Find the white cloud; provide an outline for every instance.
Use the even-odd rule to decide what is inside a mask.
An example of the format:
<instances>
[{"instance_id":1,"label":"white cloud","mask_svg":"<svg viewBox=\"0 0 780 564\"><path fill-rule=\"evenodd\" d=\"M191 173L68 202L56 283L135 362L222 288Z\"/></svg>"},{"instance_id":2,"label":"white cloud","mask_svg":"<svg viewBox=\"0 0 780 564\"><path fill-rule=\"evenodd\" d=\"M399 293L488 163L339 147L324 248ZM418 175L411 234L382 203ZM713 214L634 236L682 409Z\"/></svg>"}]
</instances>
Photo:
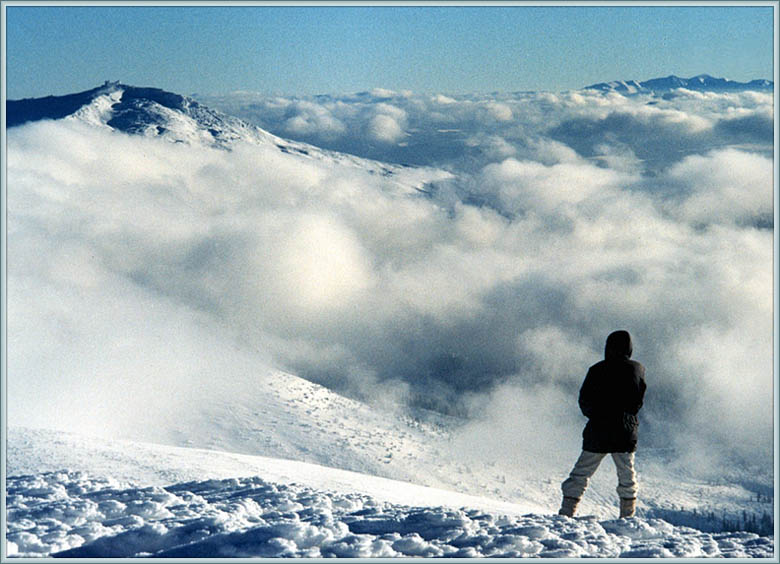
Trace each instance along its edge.
<instances>
[{"instance_id":1,"label":"white cloud","mask_svg":"<svg viewBox=\"0 0 780 564\"><path fill-rule=\"evenodd\" d=\"M580 159L575 150L562 143L545 138L531 140L529 143L531 150L530 159L548 166L565 162L578 162Z\"/></svg>"},{"instance_id":2,"label":"white cloud","mask_svg":"<svg viewBox=\"0 0 780 564\"><path fill-rule=\"evenodd\" d=\"M372 139L376 141L390 143L395 143L401 140L404 136L404 132L402 127L394 116L381 113L372 118L368 130Z\"/></svg>"},{"instance_id":3,"label":"white cloud","mask_svg":"<svg viewBox=\"0 0 780 564\"><path fill-rule=\"evenodd\" d=\"M294 108L295 114L285 120L283 127L285 132L289 135L301 135L306 136L317 135L326 139L331 139L336 138L345 133L346 127L339 119L333 116L329 109L319 104L304 101L300 101L292 105Z\"/></svg>"},{"instance_id":4,"label":"white cloud","mask_svg":"<svg viewBox=\"0 0 780 564\"><path fill-rule=\"evenodd\" d=\"M500 163L488 165L483 172L480 184L484 189L496 192L504 210L514 213L521 213L532 210L544 213L566 214L566 210L595 197L607 198L614 195L622 183L628 183L630 178L611 170L598 167L586 162L562 163L549 166L533 161L520 161L510 158Z\"/></svg>"},{"instance_id":5,"label":"white cloud","mask_svg":"<svg viewBox=\"0 0 780 564\"><path fill-rule=\"evenodd\" d=\"M370 91L371 95L377 98L391 98L396 96L397 94L395 91L383 88L375 88Z\"/></svg>"},{"instance_id":6,"label":"white cloud","mask_svg":"<svg viewBox=\"0 0 780 564\"><path fill-rule=\"evenodd\" d=\"M483 149L486 140L502 139L523 158L536 158L531 151L538 142L558 142L585 157L599 157L610 167L636 167L656 173L692 154L700 154L724 145L747 143L767 149L772 145L773 97L765 93L710 93L696 97L681 94L671 99L644 96L628 97L613 93L607 95L594 91L575 91L564 93L524 93L501 95L418 95L410 93L388 97L387 92L288 100L284 109L278 98L258 96L250 101L245 95L204 99L281 135L290 135L331 148L382 160L440 166L470 172L486 164L474 151ZM289 109L302 104L322 106L332 118L344 126L344 131L335 131L328 137L315 131L313 118L306 117L298 134L288 127L287 120L296 115ZM498 158L493 151L489 158L496 160L514 155L506 152ZM404 145L398 146L402 132Z\"/></svg>"},{"instance_id":7,"label":"white cloud","mask_svg":"<svg viewBox=\"0 0 780 564\"><path fill-rule=\"evenodd\" d=\"M465 464L473 460L482 462L488 461L500 471L508 473L514 480L530 479L536 481L545 476L550 477L562 474L579 452L581 440L579 430L583 421L573 408L577 402L559 388L545 386L531 387L519 382L511 382L497 387L486 400L475 405L473 417L455 440L454 447Z\"/></svg>"},{"instance_id":8,"label":"white cloud","mask_svg":"<svg viewBox=\"0 0 780 564\"><path fill-rule=\"evenodd\" d=\"M385 103L379 103L371 110L375 113L368 123L367 129L370 139L384 143L396 143L403 139L406 135L404 128L407 117L406 111L393 105Z\"/></svg>"},{"instance_id":9,"label":"white cloud","mask_svg":"<svg viewBox=\"0 0 780 564\"><path fill-rule=\"evenodd\" d=\"M668 178L684 186L688 195L680 205L679 212L682 217L691 222L707 223L714 222L748 222L755 219L771 217L773 210L773 164L771 159L762 156L733 149L727 149L713 152L704 155L694 155L673 166L668 172Z\"/></svg>"},{"instance_id":10,"label":"white cloud","mask_svg":"<svg viewBox=\"0 0 780 564\"><path fill-rule=\"evenodd\" d=\"M254 277L259 299L263 299L282 319L299 316L302 323L318 312L330 312L347 306L362 292L369 290L372 285L372 272L369 258L356 235L345 225L337 219L320 214L292 213L288 211L267 219L270 226L255 243L255 248L250 259L248 276Z\"/></svg>"},{"instance_id":11,"label":"white cloud","mask_svg":"<svg viewBox=\"0 0 780 564\"><path fill-rule=\"evenodd\" d=\"M495 135L476 135L466 140L465 144L469 147L479 148L484 158L491 161L500 161L516 154L518 150L512 144L502 137Z\"/></svg>"},{"instance_id":12,"label":"white cloud","mask_svg":"<svg viewBox=\"0 0 780 564\"><path fill-rule=\"evenodd\" d=\"M657 445L674 436L683 445L691 425L713 452L762 453L771 442L772 276L772 164L766 130L772 96L740 94L654 99L584 93L491 96L396 96L391 99L367 96L296 100L242 95L241 106L280 135L296 133L327 146L397 162L421 162L453 170L453 179L399 189L400 174L372 174L355 167L280 152L274 147L238 146L229 152L129 136L66 122L33 124L8 130L9 388L13 421L36 423L95 385L88 418L73 412L73 425L95 425L128 390L138 395L115 425L126 424L150 394L165 395L167 378L180 390L188 379L205 385L207 372L250 374L252 362L276 362L307 377L365 392L395 382L446 405L462 399L468 407L490 409L495 416L469 429L463 440L494 451L515 431L528 439L516 449L540 452L535 436L549 439L582 424L574 397L587 366L600 358L607 333L627 327L636 337L636 356L647 365L651 394L643 412L645 445ZM485 429L510 429L483 443ZM564 448L576 448L579 427ZM741 416L743 406L752 406L755 417Z\"/></svg>"},{"instance_id":13,"label":"white cloud","mask_svg":"<svg viewBox=\"0 0 780 564\"><path fill-rule=\"evenodd\" d=\"M492 117L499 121L511 121L513 118L513 113L511 108L507 105L502 103L496 102L490 102L486 106Z\"/></svg>"},{"instance_id":14,"label":"white cloud","mask_svg":"<svg viewBox=\"0 0 780 564\"><path fill-rule=\"evenodd\" d=\"M442 94L436 94L431 100L437 104L446 105L455 104L458 102L452 98Z\"/></svg>"},{"instance_id":15,"label":"white cloud","mask_svg":"<svg viewBox=\"0 0 780 564\"><path fill-rule=\"evenodd\" d=\"M583 378L583 367L589 366L594 358L598 358L603 352L600 348L594 350L588 342L584 341L581 335L567 331L559 326L549 325L529 329L520 334L517 339L518 353L529 359L527 370L537 373L539 380L555 383L573 383L579 385ZM556 354L550 354L552 350Z\"/></svg>"}]
</instances>

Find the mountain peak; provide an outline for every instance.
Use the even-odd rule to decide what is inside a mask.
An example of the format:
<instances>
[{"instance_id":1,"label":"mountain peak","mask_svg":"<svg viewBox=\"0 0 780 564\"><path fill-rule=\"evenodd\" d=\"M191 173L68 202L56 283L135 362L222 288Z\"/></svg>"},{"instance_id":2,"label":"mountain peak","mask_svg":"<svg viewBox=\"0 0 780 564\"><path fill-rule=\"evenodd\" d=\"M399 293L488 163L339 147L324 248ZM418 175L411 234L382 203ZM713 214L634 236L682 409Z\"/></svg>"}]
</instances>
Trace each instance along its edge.
<instances>
[{"instance_id":1,"label":"mountain peak","mask_svg":"<svg viewBox=\"0 0 780 564\"><path fill-rule=\"evenodd\" d=\"M102 85L82 92L60 96L51 96L18 100L8 100L6 104L7 126L12 127L39 120L76 119L95 125L134 134L163 137L176 142L202 142L224 148L231 142L239 138L251 139L273 137L269 134L237 119L206 108L191 98L153 87L140 87L124 84L118 81L105 81Z\"/></svg>"},{"instance_id":2,"label":"mountain peak","mask_svg":"<svg viewBox=\"0 0 780 564\"><path fill-rule=\"evenodd\" d=\"M157 88L149 87L138 87L124 84L118 81L110 81L106 80L102 85L85 91L61 96L50 96L7 101L8 127L12 127L30 121L37 121L43 119L60 119L76 113L85 106L92 104L98 97L115 95L120 92L122 96L114 96L116 103L143 100L154 102L170 109L179 110L189 106L198 106L197 102L186 97Z\"/></svg>"}]
</instances>

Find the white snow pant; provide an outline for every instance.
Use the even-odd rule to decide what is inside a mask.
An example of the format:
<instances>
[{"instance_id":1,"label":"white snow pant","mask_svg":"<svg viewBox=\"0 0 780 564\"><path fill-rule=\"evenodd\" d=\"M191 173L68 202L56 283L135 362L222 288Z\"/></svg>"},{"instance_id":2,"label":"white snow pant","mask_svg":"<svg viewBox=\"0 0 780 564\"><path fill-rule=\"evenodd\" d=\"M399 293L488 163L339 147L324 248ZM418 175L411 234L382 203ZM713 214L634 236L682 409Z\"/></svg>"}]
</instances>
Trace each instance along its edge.
<instances>
[{"instance_id":1,"label":"white snow pant","mask_svg":"<svg viewBox=\"0 0 780 564\"><path fill-rule=\"evenodd\" d=\"M563 496L577 499L581 499L590 479L594 474L607 453L596 453L583 450L568 478L562 484ZM628 453L611 453L617 471L618 481L617 492L620 498L636 498L637 492L637 485L634 467L634 452Z\"/></svg>"}]
</instances>

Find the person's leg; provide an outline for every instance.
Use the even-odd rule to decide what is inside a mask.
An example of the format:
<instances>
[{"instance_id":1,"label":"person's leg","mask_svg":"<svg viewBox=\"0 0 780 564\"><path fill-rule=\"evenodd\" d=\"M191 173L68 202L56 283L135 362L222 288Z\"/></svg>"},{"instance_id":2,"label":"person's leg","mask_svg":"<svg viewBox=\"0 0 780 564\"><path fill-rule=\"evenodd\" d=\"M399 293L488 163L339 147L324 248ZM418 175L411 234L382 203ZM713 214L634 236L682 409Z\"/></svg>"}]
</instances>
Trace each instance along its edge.
<instances>
[{"instance_id":1,"label":"person's leg","mask_svg":"<svg viewBox=\"0 0 780 564\"><path fill-rule=\"evenodd\" d=\"M637 493L638 489L634 464L634 452L629 453L613 453L612 455L617 471L618 481L617 492L620 498L620 517L633 517L635 510Z\"/></svg>"},{"instance_id":2,"label":"person's leg","mask_svg":"<svg viewBox=\"0 0 780 564\"><path fill-rule=\"evenodd\" d=\"M632 452L628 453L611 453L616 466L618 481L617 492L620 498L628 499L632 498L636 498L638 488L634 466L634 460L635 454Z\"/></svg>"},{"instance_id":3,"label":"person's leg","mask_svg":"<svg viewBox=\"0 0 780 564\"><path fill-rule=\"evenodd\" d=\"M603 459L607 453L595 453L583 450L569 476L562 484L563 502L559 514L569 516L573 516L577 505L587 487L589 480L595 472Z\"/></svg>"}]
</instances>

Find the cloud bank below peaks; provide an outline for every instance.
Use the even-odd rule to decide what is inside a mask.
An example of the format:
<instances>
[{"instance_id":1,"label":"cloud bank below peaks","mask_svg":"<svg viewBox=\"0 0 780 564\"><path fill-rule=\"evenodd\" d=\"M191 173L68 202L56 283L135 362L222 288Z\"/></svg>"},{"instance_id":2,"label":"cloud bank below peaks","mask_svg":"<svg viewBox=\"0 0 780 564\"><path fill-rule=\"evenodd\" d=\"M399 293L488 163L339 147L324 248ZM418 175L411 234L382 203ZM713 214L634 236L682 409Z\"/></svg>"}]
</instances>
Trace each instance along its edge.
<instances>
[{"instance_id":1,"label":"cloud bank below peaks","mask_svg":"<svg viewBox=\"0 0 780 564\"><path fill-rule=\"evenodd\" d=\"M127 417L113 419L117 425L133 423L131 405L147 411L182 392L203 402L232 381L251 382L252 366L271 363L354 396L433 408L470 418L464 437L476 456L507 448L509 460L530 448L567 467L582 428L575 397L588 366L603 357L604 338L613 329L627 328L636 339L635 356L647 366L649 391L642 417L642 445L688 453L703 451L716 460L737 455L771 467L773 418L772 330L773 186L771 95L678 93L672 100L585 92L499 96L427 96L378 92L356 96L303 99L225 97L222 106L278 133L371 157L447 168L419 184L420 170L386 174L335 158L308 158L269 146L238 143L229 151L122 134L67 120L29 124L8 132L9 423L41 425L89 389L92 407L69 411L73 423L94 426L126 399Z\"/></svg>"},{"instance_id":2,"label":"cloud bank below peaks","mask_svg":"<svg viewBox=\"0 0 780 564\"><path fill-rule=\"evenodd\" d=\"M773 96L771 92L699 92L680 88L663 96L644 94L627 97L615 92L585 90L562 93L527 93L480 95L419 95L407 91L400 93L380 89L353 95L336 96L326 95L306 98L270 97L246 92L201 98L206 103L258 125L274 133L340 151L391 162L428 165L471 172L488 162L511 156L539 160L538 146L555 140L586 158L612 168L619 164L634 171L656 173L689 156L736 144L769 157L773 142Z\"/></svg>"}]
</instances>

